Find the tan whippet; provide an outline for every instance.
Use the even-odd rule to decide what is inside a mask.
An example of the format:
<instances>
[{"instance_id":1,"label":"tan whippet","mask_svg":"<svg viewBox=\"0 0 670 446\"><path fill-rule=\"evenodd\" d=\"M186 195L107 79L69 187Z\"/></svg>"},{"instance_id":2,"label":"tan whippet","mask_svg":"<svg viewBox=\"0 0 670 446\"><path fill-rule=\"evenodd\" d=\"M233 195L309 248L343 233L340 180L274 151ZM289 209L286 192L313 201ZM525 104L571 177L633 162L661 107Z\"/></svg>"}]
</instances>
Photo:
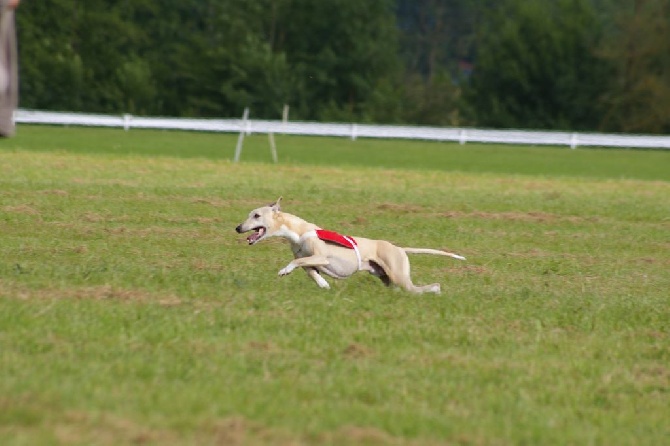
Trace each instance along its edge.
<instances>
[{"instance_id":1,"label":"tan whippet","mask_svg":"<svg viewBox=\"0 0 670 446\"><path fill-rule=\"evenodd\" d=\"M431 254L451 257L465 261L463 256L440 250L415 248L400 248L387 241L345 236L323 230L317 226L298 217L281 211L280 206L281 197L273 204L258 208L250 212L248 218L235 228L238 233L253 232L247 239L249 246L270 237L281 237L289 241L295 259L279 271L279 276L289 275L295 268L302 267L313 280L322 288L330 288L328 282L322 277L321 273L337 279L346 278L359 271L366 271L378 277L388 286L394 284L414 293L432 292L440 294L440 284L436 283L419 287L412 283L410 276L410 266L407 254Z\"/></svg>"}]
</instances>

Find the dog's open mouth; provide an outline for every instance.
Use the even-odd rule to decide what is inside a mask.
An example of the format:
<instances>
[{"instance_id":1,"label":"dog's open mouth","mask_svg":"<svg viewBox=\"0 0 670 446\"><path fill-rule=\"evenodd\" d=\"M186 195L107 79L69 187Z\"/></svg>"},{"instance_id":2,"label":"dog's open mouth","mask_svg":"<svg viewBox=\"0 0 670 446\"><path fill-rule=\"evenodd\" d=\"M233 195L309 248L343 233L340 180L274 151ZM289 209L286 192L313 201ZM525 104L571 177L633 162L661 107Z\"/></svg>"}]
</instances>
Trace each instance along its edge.
<instances>
[{"instance_id":1,"label":"dog's open mouth","mask_svg":"<svg viewBox=\"0 0 670 446\"><path fill-rule=\"evenodd\" d=\"M256 228L252 229L253 233L249 236L247 238L249 245L251 245L255 243L261 239L265 234L266 232L266 228L261 226Z\"/></svg>"}]
</instances>

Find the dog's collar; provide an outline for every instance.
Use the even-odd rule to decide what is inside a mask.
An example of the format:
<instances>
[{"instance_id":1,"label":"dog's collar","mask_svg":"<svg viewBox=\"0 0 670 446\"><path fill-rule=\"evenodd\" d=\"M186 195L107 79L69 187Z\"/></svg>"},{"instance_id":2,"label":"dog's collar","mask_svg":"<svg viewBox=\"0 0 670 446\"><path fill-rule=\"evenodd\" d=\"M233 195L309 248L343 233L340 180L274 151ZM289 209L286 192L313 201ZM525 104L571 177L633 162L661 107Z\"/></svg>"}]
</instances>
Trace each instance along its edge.
<instances>
[{"instance_id":1,"label":"dog's collar","mask_svg":"<svg viewBox=\"0 0 670 446\"><path fill-rule=\"evenodd\" d=\"M299 238L299 244L303 244L307 238L315 237L329 243L333 243L354 250L357 258L358 270L362 270L362 259L356 242L354 238L331 231L320 229L312 230L305 233Z\"/></svg>"}]
</instances>

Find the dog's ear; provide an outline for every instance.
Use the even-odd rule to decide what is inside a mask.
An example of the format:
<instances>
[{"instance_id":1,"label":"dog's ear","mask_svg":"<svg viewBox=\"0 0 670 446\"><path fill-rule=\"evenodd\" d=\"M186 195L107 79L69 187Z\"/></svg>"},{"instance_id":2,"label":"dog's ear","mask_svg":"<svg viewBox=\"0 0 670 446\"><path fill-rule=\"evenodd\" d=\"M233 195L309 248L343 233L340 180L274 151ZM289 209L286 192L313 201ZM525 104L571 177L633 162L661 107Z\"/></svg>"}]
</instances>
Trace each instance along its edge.
<instances>
[{"instance_id":1,"label":"dog's ear","mask_svg":"<svg viewBox=\"0 0 670 446\"><path fill-rule=\"evenodd\" d=\"M276 201L275 203L271 205L273 211L276 212L280 211L281 210L280 206L280 202L282 198L281 195Z\"/></svg>"}]
</instances>

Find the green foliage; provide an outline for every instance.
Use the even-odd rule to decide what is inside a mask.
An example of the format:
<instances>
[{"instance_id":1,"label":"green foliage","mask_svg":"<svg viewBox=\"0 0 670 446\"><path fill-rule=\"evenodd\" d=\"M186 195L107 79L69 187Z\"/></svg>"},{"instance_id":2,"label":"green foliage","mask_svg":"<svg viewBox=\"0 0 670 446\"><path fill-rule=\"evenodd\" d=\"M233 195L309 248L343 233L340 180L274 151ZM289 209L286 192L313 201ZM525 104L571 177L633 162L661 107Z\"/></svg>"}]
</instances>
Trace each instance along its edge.
<instances>
[{"instance_id":1,"label":"green foliage","mask_svg":"<svg viewBox=\"0 0 670 446\"><path fill-rule=\"evenodd\" d=\"M298 119L353 120L364 115L363 111L379 83L388 78L393 78L398 68L395 23L391 0L369 1L332 0L322 2L315 2L308 0L292 0L279 10L282 18L275 33L282 38L276 39L275 48L285 52L297 86L292 103Z\"/></svg>"},{"instance_id":2,"label":"green foliage","mask_svg":"<svg viewBox=\"0 0 670 446\"><path fill-rule=\"evenodd\" d=\"M147 108L156 101L157 95L157 89L155 80L152 75L151 68L145 60L138 58L123 62L116 71L114 76L117 80L123 101L123 109L132 114L145 115L150 113L151 108Z\"/></svg>"},{"instance_id":3,"label":"green foliage","mask_svg":"<svg viewBox=\"0 0 670 446\"><path fill-rule=\"evenodd\" d=\"M603 128L631 132L670 133L670 56L670 2L666 0L642 2L638 0L633 3L632 7L615 2L619 7L610 39L603 42L600 49L601 58L615 67L615 75L608 79L608 87L604 100L608 110L603 119Z\"/></svg>"},{"instance_id":4,"label":"green foliage","mask_svg":"<svg viewBox=\"0 0 670 446\"><path fill-rule=\"evenodd\" d=\"M20 48L21 106L27 108L152 115L229 117L238 116L249 106L253 117L279 119L285 104L290 105L291 119L444 125L650 132L667 133L670 102L669 0L541 0L535 1L511 0L323 0L135 0L102 1L46 0L22 2L17 14Z\"/></svg>"},{"instance_id":5,"label":"green foliage","mask_svg":"<svg viewBox=\"0 0 670 446\"><path fill-rule=\"evenodd\" d=\"M477 122L481 125L496 127L565 129L574 130L592 129L598 126L602 108L598 100L604 91L603 79L609 67L596 57L594 46L598 41L601 29L594 10L584 0L536 1L508 0L493 12L479 36L477 64L467 96Z\"/></svg>"},{"instance_id":6,"label":"green foliage","mask_svg":"<svg viewBox=\"0 0 670 446\"><path fill-rule=\"evenodd\" d=\"M460 113L462 88L454 83L454 79L451 74L443 70L439 70L437 74L433 74L428 81L418 74L411 75L405 80L403 92L406 105L404 116L409 122L419 122L427 125L446 126L460 126L464 124L463 119Z\"/></svg>"},{"instance_id":7,"label":"green foliage","mask_svg":"<svg viewBox=\"0 0 670 446\"><path fill-rule=\"evenodd\" d=\"M395 23L390 1L358 2L335 0L316 4L312 2L269 0L254 2L227 0L112 2L70 2L63 0L51 0L37 3L26 2L19 15L23 53L31 56L22 61L22 106L30 108L61 109L187 116L236 116L249 105L256 117L279 118L284 104L292 105L292 117L302 119L362 119L375 108L366 105L383 79L392 77L397 69Z\"/></svg>"},{"instance_id":8,"label":"green foliage","mask_svg":"<svg viewBox=\"0 0 670 446\"><path fill-rule=\"evenodd\" d=\"M185 22L181 18L186 12L174 17L178 21L175 32L184 37L183 27L189 30L183 41L167 39L161 52L162 59L155 61L161 83L170 86L170 91L162 96L166 114L190 116L239 116L245 107L251 106L254 116L278 118L284 103L289 101L290 73L284 54L274 52L264 38L257 18L263 15L264 2L242 2L233 0L226 2L216 1L200 2L196 13L192 13L191 22ZM182 9L189 8L183 4Z\"/></svg>"},{"instance_id":9,"label":"green foliage","mask_svg":"<svg viewBox=\"0 0 670 446\"><path fill-rule=\"evenodd\" d=\"M37 108L75 110L84 108L82 91L85 87L85 66L72 38L74 17L78 14L74 2L65 0L57 1L53 0L48 2L25 2L17 13L19 33L21 97L22 105Z\"/></svg>"}]
</instances>

